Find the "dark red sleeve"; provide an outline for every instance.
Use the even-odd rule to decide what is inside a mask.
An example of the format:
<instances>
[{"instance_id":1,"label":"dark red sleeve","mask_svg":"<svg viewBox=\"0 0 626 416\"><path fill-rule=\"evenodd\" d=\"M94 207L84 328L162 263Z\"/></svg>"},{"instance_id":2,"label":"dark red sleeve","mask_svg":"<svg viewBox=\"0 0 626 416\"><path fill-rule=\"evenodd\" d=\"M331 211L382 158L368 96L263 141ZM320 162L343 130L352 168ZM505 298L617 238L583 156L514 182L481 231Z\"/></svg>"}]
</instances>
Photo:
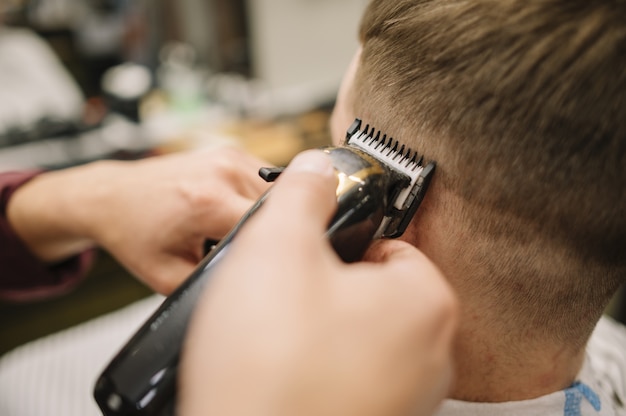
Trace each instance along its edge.
<instances>
[{"instance_id":1,"label":"dark red sleeve","mask_svg":"<svg viewBox=\"0 0 626 416\"><path fill-rule=\"evenodd\" d=\"M16 189L41 172L38 170L0 173L0 300L23 301L40 299L61 294L70 290L83 278L93 259L94 251L88 251L59 263L51 265L42 262L34 256L14 232L7 220L6 209L9 199Z\"/></svg>"}]
</instances>

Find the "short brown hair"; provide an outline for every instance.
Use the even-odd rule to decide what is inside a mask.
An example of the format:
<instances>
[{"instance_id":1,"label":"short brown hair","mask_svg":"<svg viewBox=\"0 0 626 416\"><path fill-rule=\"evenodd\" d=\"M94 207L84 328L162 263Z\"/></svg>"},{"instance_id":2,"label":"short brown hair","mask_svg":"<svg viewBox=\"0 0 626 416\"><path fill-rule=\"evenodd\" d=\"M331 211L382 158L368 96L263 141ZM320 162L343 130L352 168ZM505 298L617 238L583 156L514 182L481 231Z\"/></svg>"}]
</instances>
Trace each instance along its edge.
<instances>
[{"instance_id":1,"label":"short brown hair","mask_svg":"<svg viewBox=\"0 0 626 416\"><path fill-rule=\"evenodd\" d=\"M620 284L626 263L626 1L612 0L375 0L370 3L362 21L360 35L363 50L351 97L356 115L403 141L407 141L438 162L436 177L439 185L455 192L468 203L469 216L484 233L503 233L520 231L489 220L489 213L505 213L533 225L523 234L537 233L577 259L609 274L598 291L604 299Z\"/></svg>"}]
</instances>

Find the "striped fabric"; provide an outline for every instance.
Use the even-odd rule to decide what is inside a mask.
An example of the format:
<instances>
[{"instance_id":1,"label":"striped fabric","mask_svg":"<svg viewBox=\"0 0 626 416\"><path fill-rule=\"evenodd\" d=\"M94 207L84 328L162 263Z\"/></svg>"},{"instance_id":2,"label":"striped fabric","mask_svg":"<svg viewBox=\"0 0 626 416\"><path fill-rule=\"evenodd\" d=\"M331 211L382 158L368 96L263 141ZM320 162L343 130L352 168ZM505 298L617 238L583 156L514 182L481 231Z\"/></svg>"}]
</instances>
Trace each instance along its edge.
<instances>
[{"instance_id":1,"label":"striped fabric","mask_svg":"<svg viewBox=\"0 0 626 416\"><path fill-rule=\"evenodd\" d=\"M137 302L120 310L69 329L27 344L8 353L0 359L0 416L102 416L92 397L92 391L96 378L115 353L158 306L164 298L156 295Z\"/></svg>"}]
</instances>

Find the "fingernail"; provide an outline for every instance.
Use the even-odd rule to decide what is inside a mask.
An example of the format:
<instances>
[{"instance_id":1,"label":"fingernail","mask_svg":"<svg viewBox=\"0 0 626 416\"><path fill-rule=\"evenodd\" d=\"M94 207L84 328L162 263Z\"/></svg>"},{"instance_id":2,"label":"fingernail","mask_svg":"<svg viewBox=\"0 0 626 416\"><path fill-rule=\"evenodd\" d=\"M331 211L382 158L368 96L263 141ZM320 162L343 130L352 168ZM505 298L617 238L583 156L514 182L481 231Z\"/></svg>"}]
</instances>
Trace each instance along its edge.
<instances>
[{"instance_id":1,"label":"fingernail","mask_svg":"<svg viewBox=\"0 0 626 416\"><path fill-rule=\"evenodd\" d=\"M331 176L334 174L333 170L334 170L331 159L329 155L320 150L309 150L299 154L293 158L286 171L297 172L307 172Z\"/></svg>"}]
</instances>

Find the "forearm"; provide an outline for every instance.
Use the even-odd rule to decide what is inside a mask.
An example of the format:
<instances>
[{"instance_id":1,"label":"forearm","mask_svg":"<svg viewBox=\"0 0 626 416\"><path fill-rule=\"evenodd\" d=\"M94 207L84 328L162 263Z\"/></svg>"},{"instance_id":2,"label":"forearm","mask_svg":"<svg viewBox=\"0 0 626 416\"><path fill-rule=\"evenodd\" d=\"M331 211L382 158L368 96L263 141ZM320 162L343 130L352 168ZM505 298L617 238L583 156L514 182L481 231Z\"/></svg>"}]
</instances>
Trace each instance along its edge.
<instances>
[{"instance_id":1,"label":"forearm","mask_svg":"<svg viewBox=\"0 0 626 416\"><path fill-rule=\"evenodd\" d=\"M268 186L256 174L263 162L236 149L226 147L220 150L186 152L134 161L102 161L64 170L44 173L19 187L8 199L5 221L28 249L41 260L49 264L64 260L90 246L97 246L109 252L126 269L157 291L169 293L192 272L203 255L203 246L206 239L218 239L224 236Z\"/></svg>"},{"instance_id":2,"label":"forearm","mask_svg":"<svg viewBox=\"0 0 626 416\"><path fill-rule=\"evenodd\" d=\"M44 262L56 262L72 256L83 251L94 244L87 215L97 207L106 186L107 171L111 169L112 162L101 162L79 167L43 173L22 186L13 194L7 206L7 219L16 234L35 255Z\"/></svg>"}]
</instances>

